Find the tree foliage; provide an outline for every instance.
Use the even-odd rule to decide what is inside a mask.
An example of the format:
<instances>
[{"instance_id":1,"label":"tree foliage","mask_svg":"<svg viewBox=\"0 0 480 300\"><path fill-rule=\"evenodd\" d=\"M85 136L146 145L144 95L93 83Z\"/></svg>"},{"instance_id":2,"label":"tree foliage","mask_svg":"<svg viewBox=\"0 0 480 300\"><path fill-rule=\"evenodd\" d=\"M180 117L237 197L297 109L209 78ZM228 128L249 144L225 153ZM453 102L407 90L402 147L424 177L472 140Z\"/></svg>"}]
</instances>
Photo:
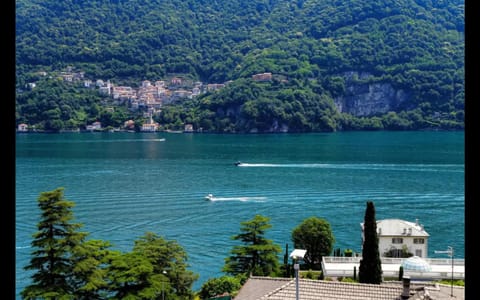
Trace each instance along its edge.
<instances>
[{"instance_id":1,"label":"tree foliage","mask_svg":"<svg viewBox=\"0 0 480 300\"><path fill-rule=\"evenodd\" d=\"M154 273L154 268L148 259L144 256L136 252L130 252L128 253L123 253L113 258L108 269L110 283L109 288L112 295L113 293L113 299L155 299L162 291L162 274Z\"/></svg>"},{"instance_id":2,"label":"tree foliage","mask_svg":"<svg viewBox=\"0 0 480 300\"><path fill-rule=\"evenodd\" d=\"M72 259L72 253L74 248L79 246L84 240L86 233L82 233L77 231L82 225L78 223L72 223L73 218L73 214L72 210L74 203L64 198L64 188L58 188L51 191L41 193L38 199L38 205L41 211L41 219L37 226L38 230L33 236L32 246L35 250L32 253L32 257L25 269L34 271L32 278L32 284L26 287L21 294L24 299L35 299L39 298L54 299L73 299L74 285L72 281L74 278L74 265Z\"/></svg>"},{"instance_id":3,"label":"tree foliage","mask_svg":"<svg viewBox=\"0 0 480 300\"><path fill-rule=\"evenodd\" d=\"M378 240L376 222L374 202L368 200L364 219L363 228L364 242L363 240L362 259L360 260L359 273L359 281L362 283L381 284L382 280L382 272L380 256L378 246Z\"/></svg>"},{"instance_id":4,"label":"tree foliage","mask_svg":"<svg viewBox=\"0 0 480 300\"><path fill-rule=\"evenodd\" d=\"M175 241L169 241L153 233L148 232L136 242L132 251L124 253L114 250L110 250L110 243L99 240L86 240L87 233L78 231L82 224L72 223L74 202L65 200L62 187L51 191L41 193L38 199L39 206L42 211L41 220L38 225L39 231L33 235L32 245L34 249L30 263L24 269L34 271L31 284L24 288L21 292L22 299L159 299L162 294L167 299L193 299L192 284L199 276L188 270L187 255L181 246Z\"/></svg>"},{"instance_id":5,"label":"tree foliage","mask_svg":"<svg viewBox=\"0 0 480 300\"><path fill-rule=\"evenodd\" d=\"M292 2L287 0L217 1L213 0L159 1L80 1L18 0L16 4L16 50L17 124L24 122L52 131L81 125L102 115L91 111L92 101L100 106L102 97L80 89L73 93L52 83L39 85L32 91L25 90L26 84L39 81L38 71L60 71L69 66L85 71L86 78L109 80L118 84L138 85L142 80L157 80L180 73L187 77L207 83L239 82L238 89L219 94L211 93L190 108L182 101L166 110L185 113L174 115L171 121L163 120L168 128L191 121L206 130L225 132L271 131L275 124L286 124L295 132L372 129L408 130L427 128L462 129L464 122L464 1L372 1L357 0ZM384 117L384 113L370 116L340 118L333 106L334 99L347 95L350 86L345 81L345 75L351 72L371 74L371 82L390 84L396 91L405 91L409 99L392 109L399 118ZM245 86L242 82L256 73L270 72L279 76L275 82ZM242 110L241 114L223 116L231 107ZM288 97L289 90L294 97Z\"/></svg>"},{"instance_id":6,"label":"tree foliage","mask_svg":"<svg viewBox=\"0 0 480 300\"><path fill-rule=\"evenodd\" d=\"M243 274L248 276L249 274L259 276L272 276L278 274L280 269L279 264L278 255L281 251L281 248L265 237L266 232L271 226L269 223L270 218L260 215L256 215L251 220L242 222L240 229L241 233L232 237L232 239L242 242L242 245L237 245L232 248L230 256L225 259L225 264L222 271L235 276Z\"/></svg>"},{"instance_id":7,"label":"tree foliage","mask_svg":"<svg viewBox=\"0 0 480 300\"><path fill-rule=\"evenodd\" d=\"M108 273L108 265L112 257L113 257L119 252L114 250L110 250L110 243L99 240L88 240L72 249L73 278L72 279L73 286L76 299L106 299L107 297L109 282L107 277Z\"/></svg>"},{"instance_id":8,"label":"tree foliage","mask_svg":"<svg viewBox=\"0 0 480 300\"><path fill-rule=\"evenodd\" d=\"M326 220L313 216L301 221L303 222L292 230L292 240L294 244L294 248L303 249L307 250L304 260L309 269L318 269L321 265L322 257L330 255L333 249L333 245L335 241L330 225Z\"/></svg>"},{"instance_id":9,"label":"tree foliage","mask_svg":"<svg viewBox=\"0 0 480 300\"><path fill-rule=\"evenodd\" d=\"M202 286L199 295L201 299L207 299L212 298L216 296L226 294L230 295L234 295L241 287L241 279L237 277L225 276L220 276L222 277L208 279Z\"/></svg>"},{"instance_id":10,"label":"tree foliage","mask_svg":"<svg viewBox=\"0 0 480 300\"><path fill-rule=\"evenodd\" d=\"M153 267L153 274L162 274L167 278L160 278L160 280L167 280L169 288L167 292L175 295L183 299L189 299L192 295L191 289L194 281L198 279L198 275L188 270L188 256L184 249L175 241L168 241L161 237L151 232L147 232L143 237L135 242L133 252L141 255L147 259Z\"/></svg>"}]
</instances>

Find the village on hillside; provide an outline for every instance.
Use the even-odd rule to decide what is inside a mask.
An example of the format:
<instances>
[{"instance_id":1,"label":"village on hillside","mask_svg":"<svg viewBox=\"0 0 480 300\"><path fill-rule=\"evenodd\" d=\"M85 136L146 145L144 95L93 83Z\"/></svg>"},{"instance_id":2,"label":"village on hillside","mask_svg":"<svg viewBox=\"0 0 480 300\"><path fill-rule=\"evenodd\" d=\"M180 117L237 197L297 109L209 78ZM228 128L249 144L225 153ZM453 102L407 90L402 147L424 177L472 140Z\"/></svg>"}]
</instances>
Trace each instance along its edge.
<instances>
[{"instance_id":1,"label":"village on hillside","mask_svg":"<svg viewBox=\"0 0 480 300\"><path fill-rule=\"evenodd\" d=\"M218 90L224 87L231 82L206 84L199 81L195 81L178 76L173 76L167 80L158 80L153 82L149 80L143 80L137 88L131 86L117 85L108 80L105 81L101 79L92 80L85 77L85 72L81 71L77 71L72 67L67 67L65 71L48 73L43 71L37 73L41 76L50 76L69 83L76 84L82 88L93 89L104 95L109 96L112 100L112 107L107 108L113 110L115 106L125 105L131 111L142 111L147 121L141 125L140 131L145 132L155 132L159 130L159 124L153 121L153 117L161 112L162 106L182 99L191 99L201 94ZM272 73L262 73L251 76L254 81L272 81ZM135 124L133 120L125 120L123 128L112 129L111 131L129 131L133 130ZM85 131L104 131L101 122L96 121L86 126ZM34 132L37 131L28 124L22 123L17 125L17 132ZM194 132L192 124L185 124L184 132ZM36 82L31 82L26 84L26 89L32 89L36 88Z\"/></svg>"}]
</instances>

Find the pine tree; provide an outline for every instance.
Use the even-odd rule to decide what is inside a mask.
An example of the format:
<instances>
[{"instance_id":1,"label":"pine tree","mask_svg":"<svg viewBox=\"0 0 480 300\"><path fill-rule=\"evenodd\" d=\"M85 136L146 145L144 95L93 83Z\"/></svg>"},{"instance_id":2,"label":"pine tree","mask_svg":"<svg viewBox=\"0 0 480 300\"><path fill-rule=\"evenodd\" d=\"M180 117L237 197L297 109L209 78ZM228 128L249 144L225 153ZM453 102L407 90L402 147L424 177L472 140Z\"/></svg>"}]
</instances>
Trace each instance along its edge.
<instances>
[{"instance_id":1,"label":"pine tree","mask_svg":"<svg viewBox=\"0 0 480 300\"><path fill-rule=\"evenodd\" d=\"M250 274L260 276L273 276L279 274L280 270L278 256L281 251L281 247L275 244L270 240L265 238L265 234L266 230L272 227L269 223L269 218L257 214L252 220L246 221L241 223L241 234L232 237L232 239L242 241L242 245L234 246L231 251L231 255L225 259L225 263L223 271L232 275L248 275Z\"/></svg>"},{"instance_id":2,"label":"pine tree","mask_svg":"<svg viewBox=\"0 0 480 300\"><path fill-rule=\"evenodd\" d=\"M74 203L65 199L63 187L50 191L41 193L38 199L38 204L42 212L40 221L37 226L38 230L33 236L34 239L31 244L34 249L30 263L25 268L25 270L35 270L32 276L33 283L25 288L21 293L22 298L27 299L74 299L74 294L75 290L73 282L74 266L71 259L72 250L83 242L86 233L76 232L83 225L76 223L71 223L73 216L72 209Z\"/></svg>"},{"instance_id":3,"label":"pine tree","mask_svg":"<svg viewBox=\"0 0 480 300\"><path fill-rule=\"evenodd\" d=\"M360 260L359 275L359 281L362 283L381 284L382 280L382 274L381 263L378 246L378 239L376 227L375 210L373 202L367 200L367 206L364 221L363 231L364 237L362 255L362 259Z\"/></svg>"},{"instance_id":4,"label":"pine tree","mask_svg":"<svg viewBox=\"0 0 480 300\"><path fill-rule=\"evenodd\" d=\"M109 264L112 258L118 255L119 251L108 250L110 243L99 240L92 240L81 243L72 249L71 261L73 265L73 271L72 282L75 293L75 299L83 299L87 300L104 299L108 291L109 282L107 281L108 269Z\"/></svg>"}]
</instances>

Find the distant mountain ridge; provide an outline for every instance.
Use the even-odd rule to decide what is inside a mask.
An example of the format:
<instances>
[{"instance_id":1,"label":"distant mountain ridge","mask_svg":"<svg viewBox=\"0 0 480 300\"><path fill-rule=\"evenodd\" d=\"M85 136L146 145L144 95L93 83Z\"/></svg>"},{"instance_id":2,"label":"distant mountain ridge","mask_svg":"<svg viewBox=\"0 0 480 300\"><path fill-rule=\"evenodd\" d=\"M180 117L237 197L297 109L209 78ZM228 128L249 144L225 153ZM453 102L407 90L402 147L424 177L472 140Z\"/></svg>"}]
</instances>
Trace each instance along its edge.
<instances>
[{"instance_id":1,"label":"distant mountain ridge","mask_svg":"<svg viewBox=\"0 0 480 300\"><path fill-rule=\"evenodd\" d=\"M464 126L464 2L457 0L448 1L412 0L389 1L345 0L333 1L317 0L292 1L280 0L226 1L206 0L126 1L118 0L80 1L18 0L16 4L16 48L17 82L19 90L34 79L37 71L59 70L71 65L84 71L87 77L108 79L119 84L137 84L142 80L157 80L172 74L182 74L192 79L210 83L234 82L221 92L204 95L188 103L163 108L169 118L159 115L157 120L166 125L190 123L207 131L234 132L271 132L277 123L291 131L324 131L358 129L410 129L435 128L458 129ZM29 117L23 108L34 96L24 93L17 97L17 121L28 121ZM285 77L285 81L260 84L252 80L252 75L266 72ZM78 107L92 120L96 111ZM348 78L349 74L369 74L368 78ZM376 90L361 94L356 92L364 88ZM37 117L37 122L45 123L48 117ZM56 109L53 103L47 110Z\"/></svg>"}]
</instances>

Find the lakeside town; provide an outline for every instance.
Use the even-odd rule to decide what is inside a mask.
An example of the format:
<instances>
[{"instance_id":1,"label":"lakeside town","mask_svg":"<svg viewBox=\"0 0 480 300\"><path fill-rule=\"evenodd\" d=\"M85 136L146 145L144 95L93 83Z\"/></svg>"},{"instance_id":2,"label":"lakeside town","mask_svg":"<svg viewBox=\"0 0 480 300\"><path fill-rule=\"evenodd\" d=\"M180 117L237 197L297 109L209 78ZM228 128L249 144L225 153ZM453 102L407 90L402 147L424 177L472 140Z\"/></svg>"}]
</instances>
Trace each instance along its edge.
<instances>
[{"instance_id":1,"label":"lakeside town","mask_svg":"<svg viewBox=\"0 0 480 300\"><path fill-rule=\"evenodd\" d=\"M153 81L147 80L143 80L137 88L131 86L121 85L117 85L108 80L99 79L93 80L85 77L85 72L81 71L77 71L72 67L67 67L65 71L48 73L44 71L37 72L38 76L54 78L88 89L97 90L100 94L108 96L112 101L108 103L107 110L113 112L116 106L125 106L132 112L143 111L143 117L147 120L138 128L142 132L154 132L159 131L160 125L152 119L154 116L160 114L163 105L168 104L185 99L191 99L205 93L219 90L223 88L231 82L206 84L199 81L195 81L179 76L173 76L166 80L159 80ZM64 130L61 132L98 132L107 131L111 132L122 131L133 132L135 128L135 120L125 120L122 128L104 128L99 120L89 124L84 128L77 128L73 130ZM17 132L21 133L34 132L41 132L33 126L24 123L17 124ZM272 73L262 73L251 76L254 81L271 81L273 77ZM192 124L185 124L183 132L188 132L201 131L201 127L195 131ZM30 82L24 87L31 90L36 88L37 82Z\"/></svg>"}]
</instances>

